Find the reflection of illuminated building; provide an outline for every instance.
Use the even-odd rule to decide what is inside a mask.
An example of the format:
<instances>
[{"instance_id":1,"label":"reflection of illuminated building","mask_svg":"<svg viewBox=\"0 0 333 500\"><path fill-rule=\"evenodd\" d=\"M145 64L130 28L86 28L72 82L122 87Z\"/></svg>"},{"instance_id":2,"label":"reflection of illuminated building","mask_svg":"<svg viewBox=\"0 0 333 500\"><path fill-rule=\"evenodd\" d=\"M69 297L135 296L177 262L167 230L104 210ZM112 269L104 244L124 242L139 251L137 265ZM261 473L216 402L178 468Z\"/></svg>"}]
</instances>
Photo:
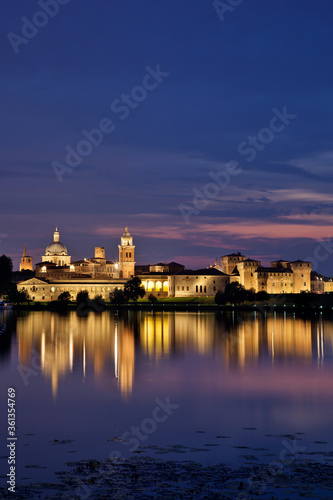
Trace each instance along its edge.
<instances>
[{"instance_id":1,"label":"reflection of illuminated building","mask_svg":"<svg viewBox=\"0 0 333 500\"><path fill-rule=\"evenodd\" d=\"M222 340L222 354L224 365L227 369L231 363L237 365L241 368L245 367L246 362L257 360L259 356L259 346L260 342L259 327L259 323L258 319L254 320L253 316L250 318L245 318L237 323L230 326L230 331L225 331Z\"/></svg>"},{"instance_id":2,"label":"reflection of illuminated building","mask_svg":"<svg viewBox=\"0 0 333 500\"><path fill-rule=\"evenodd\" d=\"M119 348L118 369L119 385L121 393L125 397L132 392L134 373L135 349L134 338L134 334L126 327L119 338Z\"/></svg>"},{"instance_id":3,"label":"reflection of illuminated building","mask_svg":"<svg viewBox=\"0 0 333 500\"><path fill-rule=\"evenodd\" d=\"M64 379L74 368L82 370L82 376L85 377L89 367L92 366L95 378L100 379L108 372L114 373L113 368L116 362L119 366L119 383L122 394L129 394L132 390L134 371L134 337L132 332L120 328L118 335L119 352L115 353L115 322L112 316L105 314L91 314L86 317L79 317L73 312L64 317L54 313L46 312L35 312L26 316L17 318L17 331L19 342L19 359L23 369L41 373L47 378L51 379L53 395L57 394L59 379Z\"/></svg>"},{"instance_id":4,"label":"reflection of illuminated building","mask_svg":"<svg viewBox=\"0 0 333 500\"><path fill-rule=\"evenodd\" d=\"M142 316L140 327L140 341L143 351L150 356L155 356L158 358L164 355L168 355L171 347L170 342L172 338L171 334L174 329L174 316L171 314L165 314L161 312L158 312L153 315L147 314Z\"/></svg>"},{"instance_id":5,"label":"reflection of illuminated building","mask_svg":"<svg viewBox=\"0 0 333 500\"><path fill-rule=\"evenodd\" d=\"M312 355L311 325L310 321L299 319L283 318L274 316L276 317L268 317L265 326L267 333L267 342L268 352L271 354L272 358L279 357L281 358L288 357L303 359L311 359Z\"/></svg>"},{"instance_id":6,"label":"reflection of illuminated building","mask_svg":"<svg viewBox=\"0 0 333 500\"><path fill-rule=\"evenodd\" d=\"M326 357L333 355L333 323L320 319L314 322L285 315L267 315L267 320L257 314L247 313L235 315L235 313L163 312L142 312L129 312L123 317L116 318L108 312L80 317L74 311L65 316L49 312L33 312L17 318L18 352L23 373L36 375L40 372L51 381L53 394L57 394L59 381L69 377L73 371L82 372L82 378L92 375L97 383L112 387L116 382L122 396L127 397L132 393L136 365L142 367L142 363L135 363L135 356L141 355L145 358L159 360L178 353L189 353L208 358L221 367L245 369L261 360L268 360L272 363L286 359L294 359L298 361L310 361L315 357L318 361L318 366L322 366ZM135 334L138 340L135 345Z\"/></svg>"}]
</instances>

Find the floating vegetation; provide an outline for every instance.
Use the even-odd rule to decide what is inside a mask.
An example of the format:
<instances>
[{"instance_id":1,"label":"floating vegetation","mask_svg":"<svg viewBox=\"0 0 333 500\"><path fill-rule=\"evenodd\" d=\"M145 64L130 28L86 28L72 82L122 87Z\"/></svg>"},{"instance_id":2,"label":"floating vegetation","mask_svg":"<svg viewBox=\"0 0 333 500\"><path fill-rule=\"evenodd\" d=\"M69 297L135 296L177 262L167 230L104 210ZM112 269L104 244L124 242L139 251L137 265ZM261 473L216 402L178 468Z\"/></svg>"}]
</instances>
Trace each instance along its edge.
<instances>
[{"instance_id":1,"label":"floating vegetation","mask_svg":"<svg viewBox=\"0 0 333 500\"><path fill-rule=\"evenodd\" d=\"M106 441L115 442L124 443L128 443L128 441L123 439L119 437L112 437L110 438Z\"/></svg>"},{"instance_id":2,"label":"floating vegetation","mask_svg":"<svg viewBox=\"0 0 333 500\"><path fill-rule=\"evenodd\" d=\"M152 498L189 499L194 498L198 499L213 498L225 500L240 498L245 499L260 498L265 499L318 498L332 498L333 484L332 466L306 460L298 460L284 467L280 472L273 475L268 465L257 464L258 458L252 455L241 455L245 460L256 461L255 465L248 463L244 466L235 468L222 464L210 465L206 466L193 461L166 461L156 458L133 457L129 459L86 460L68 463L69 469L58 473L59 482L55 483L45 483L17 486L16 498L24 499L37 498L44 500L83 498L92 500L113 499L145 499ZM0 498L12 498L6 488L0 488Z\"/></svg>"},{"instance_id":3,"label":"floating vegetation","mask_svg":"<svg viewBox=\"0 0 333 500\"><path fill-rule=\"evenodd\" d=\"M26 468L37 469L46 469L47 467L42 466L38 464L37 465L33 464L35 465L27 465L23 466Z\"/></svg>"},{"instance_id":4,"label":"floating vegetation","mask_svg":"<svg viewBox=\"0 0 333 500\"><path fill-rule=\"evenodd\" d=\"M52 441L50 441L50 444L53 445L65 444L69 444L74 442L75 441L70 439L62 440L55 439Z\"/></svg>"}]
</instances>

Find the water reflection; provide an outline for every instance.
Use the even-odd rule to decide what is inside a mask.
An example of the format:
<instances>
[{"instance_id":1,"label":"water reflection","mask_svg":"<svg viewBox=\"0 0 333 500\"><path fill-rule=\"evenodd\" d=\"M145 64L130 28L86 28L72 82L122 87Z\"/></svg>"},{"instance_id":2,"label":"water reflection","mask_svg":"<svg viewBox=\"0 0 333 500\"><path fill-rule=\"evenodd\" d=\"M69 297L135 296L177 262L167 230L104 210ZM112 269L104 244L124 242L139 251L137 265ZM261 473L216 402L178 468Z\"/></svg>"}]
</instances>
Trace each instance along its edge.
<instances>
[{"instance_id":1,"label":"water reflection","mask_svg":"<svg viewBox=\"0 0 333 500\"><path fill-rule=\"evenodd\" d=\"M318 367L322 367L326 358L332 356L333 346L333 326L331 321L322 319L314 320L298 318L286 314L263 317L255 314L244 314L240 315L215 313L159 312L153 314L148 312L129 312L119 316L110 311L99 314L91 313L86 317L78 317L74 311L65 315L49 312L32 312L17 318L18 355L21 365L27 369L38 370L51 382L53 395L57 395L59 381L63 381L74 372L85 378L87 373L92 374L97 384L106 373L116 383L122 396L126 398L132 393L135 376L135 359L140 356L157 361L189 352L211 359L225 370L234 369L244 370L248 367L262 362L274 364L293 361L309 363L316 359Z\"/></svg>"}]
</instances>

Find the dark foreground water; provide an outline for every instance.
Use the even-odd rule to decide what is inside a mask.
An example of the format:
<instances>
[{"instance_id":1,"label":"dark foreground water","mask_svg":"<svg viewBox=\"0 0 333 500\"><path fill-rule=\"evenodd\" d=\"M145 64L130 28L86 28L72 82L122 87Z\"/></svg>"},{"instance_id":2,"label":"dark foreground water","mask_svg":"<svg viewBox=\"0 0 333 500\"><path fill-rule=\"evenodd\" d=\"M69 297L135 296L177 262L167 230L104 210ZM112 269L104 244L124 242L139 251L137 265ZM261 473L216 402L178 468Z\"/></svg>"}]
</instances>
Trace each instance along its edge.
<instances>
[{"instance_id":1,"label":"dark foreground water","mask_svg":"<svg viewBox=\"0 0 333 500\"><path fill-rule=\"evenodd\" d=\"M320 316L308 319L291 314L269 315L265 318L261 314L169 312L127 312L119 315L109 311L98 314L93 312L81 318L74 311L64 315L52 312L0 313L0 322L5 321L8 326L7 334L0 339L1 445L0 469L1 485L5 485L8 470L7 425L7 391L10 386L16 390L16 484L21 485L32 482L55 481L55 472L66 468L65 463L85 459L101 460L111 457L147 456L169 460L194 460L208 466L221 462L234 467L256 462L269 464L289 457L291 462L306 457L331 466L333 457L333 319Z\"/></svg>"}]
</instances>

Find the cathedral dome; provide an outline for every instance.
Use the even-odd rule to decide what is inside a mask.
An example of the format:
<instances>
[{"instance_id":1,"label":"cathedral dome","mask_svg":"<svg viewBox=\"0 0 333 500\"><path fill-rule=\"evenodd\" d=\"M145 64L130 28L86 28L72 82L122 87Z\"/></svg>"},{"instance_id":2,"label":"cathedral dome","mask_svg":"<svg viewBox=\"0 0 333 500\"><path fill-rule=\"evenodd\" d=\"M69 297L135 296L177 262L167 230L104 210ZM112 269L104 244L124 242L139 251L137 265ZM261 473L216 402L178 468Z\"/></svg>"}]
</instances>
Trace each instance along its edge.
<instances>
[{"instance_id":1,"label":"cathedral dome","mask_svg":"<svg viewBox=\"0 0 333 500\"><path fill-rule=\"evenodd\" d=\"M48 245L45 251L45 256L57 256L55 255L67 256L68 252L66 246L62 244L59 240L59 233L57 227L53 235L53 242Z\"/></svg>"},{"instance_id":2,"label":"cathedral dome","mask_svg":"<svg viewBox=\"0 0 333 500\"><path fill-rule=\"evenodd\" d=\"M45 255L68 255L68 252L66 246L62 244L62 243L58 241L59 242L53 242L47 246L46 250L45 251Z\"/></svg>"}]
</instances>

